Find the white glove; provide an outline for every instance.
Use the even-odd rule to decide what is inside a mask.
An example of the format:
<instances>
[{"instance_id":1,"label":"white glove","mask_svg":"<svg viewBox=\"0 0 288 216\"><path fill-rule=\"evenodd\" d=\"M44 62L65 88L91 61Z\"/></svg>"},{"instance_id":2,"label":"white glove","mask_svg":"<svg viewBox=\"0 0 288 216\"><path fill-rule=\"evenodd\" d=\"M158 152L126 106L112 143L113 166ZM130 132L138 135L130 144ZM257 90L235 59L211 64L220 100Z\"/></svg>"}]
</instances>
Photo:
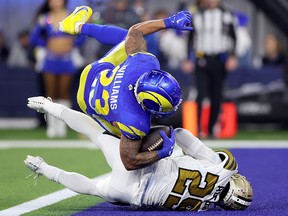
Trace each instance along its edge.
<instances>
[{"instance_id":1,"label":"white glove","mask_svg":"<svg viewBox=\"0 0 288 216\"><path fill-rule=\"evenodd\" d=\"M36 111L41 113L45 113L48 111L44 109L44 105L47 103L51 103L52 101L52 99L50 97L46 98L42 96L38 96L36 97L32 97L28 98L28 101L27 106L32 109L36 110Z\"/></svg>"}]
</instances>

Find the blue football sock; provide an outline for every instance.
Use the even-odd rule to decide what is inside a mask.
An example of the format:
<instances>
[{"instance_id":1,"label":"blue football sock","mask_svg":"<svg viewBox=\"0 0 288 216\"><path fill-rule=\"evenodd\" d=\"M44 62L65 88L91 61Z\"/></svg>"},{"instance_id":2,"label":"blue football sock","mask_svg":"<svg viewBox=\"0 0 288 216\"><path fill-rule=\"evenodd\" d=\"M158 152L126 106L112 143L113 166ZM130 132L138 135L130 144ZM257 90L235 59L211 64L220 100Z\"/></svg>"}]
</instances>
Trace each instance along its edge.
<instances>
[{"instance_id":1,"label":"blue football sock","mask_svg":"<svg viewBox=\"0 0 288 216\"><path fill-rule=\"evenodd\" d=\"M83 34L94 38L104 45L115 45L119 43L127 36L128 30L124 29L114 26L103 25L93 24L85 24L82 26L81 33Z\"/></svg>"}]
</instances>

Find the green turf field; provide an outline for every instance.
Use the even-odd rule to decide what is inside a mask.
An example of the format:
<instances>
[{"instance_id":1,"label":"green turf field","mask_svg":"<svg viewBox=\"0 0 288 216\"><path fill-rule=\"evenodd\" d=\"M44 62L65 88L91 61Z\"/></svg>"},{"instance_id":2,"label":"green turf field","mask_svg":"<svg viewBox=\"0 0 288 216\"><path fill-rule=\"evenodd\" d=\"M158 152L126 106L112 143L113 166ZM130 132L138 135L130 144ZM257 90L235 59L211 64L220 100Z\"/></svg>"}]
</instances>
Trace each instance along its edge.
<instances>
[{"instance_id":1,"label":"green turf field","mask_svg":"<svg viewBox=\"0 0 288 216\"><path fill-rule=\"evenodd\" d=\"M42 127L38 127L40 128L30 129L0 129L0 140L32 140L47 139L46 134L46 128ZM66 139L71 140L84 138L80 134L70 129L69 131L68 129L68 133L66 138L54 138L57 139Z\"/></svg>"},{"instance_id":2,"label":"green turf field","mask_svg":"<svg viewBox=\"0 0 288 216\"><path fill-rule=\"evenodd\" d=\"M27 154L38 155L44 158L49 164L53 165L53 164L68 171L73 171L78 172L92 178L108 172L110 170L100 150L84 149L31 149L0 149L0 170L1 168L0 177L1 181L0 188L0 198L1 202L0 206L0 210L2 210L22 203L64 188L64 187L56 183L50 181L43 177L39 178L35 187L35 180L31 177L26 179L25 177L32 173L25 166L23 162ZM69 201L65 200L49 207L43 208L39 214L39 210L34 214L32 212L26 215L53 215L53 208L64 209L63 215L68 215L90 206L103 200L90 196L80 195L75 197L74 197Z\"/></svg>"}]
</instances>

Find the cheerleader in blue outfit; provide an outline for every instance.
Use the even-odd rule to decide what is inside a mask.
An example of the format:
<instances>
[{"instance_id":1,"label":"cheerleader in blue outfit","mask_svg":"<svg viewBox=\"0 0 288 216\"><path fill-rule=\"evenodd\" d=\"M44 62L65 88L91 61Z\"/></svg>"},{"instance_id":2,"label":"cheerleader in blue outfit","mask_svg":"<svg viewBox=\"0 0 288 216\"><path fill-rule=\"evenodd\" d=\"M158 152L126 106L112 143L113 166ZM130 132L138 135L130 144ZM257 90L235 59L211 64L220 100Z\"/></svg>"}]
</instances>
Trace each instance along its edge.
<instances>
[{"instance_id":1,"label":"cheerleader in blue outfit","mask_svg":"<svg viewBox=\"0 0 288 216\"><path fill-rule=\"evenodd\" d=\"M40 9L38 13L36 25L32 31L30 37L31 44L35 47L37 63L36 66L36 70L40 71L43 75L46 96L52 98L56 101L69 107L71 106L70 96L71 85L73 77L79 66L83 65L83 59L81 62L81 57L75 48L83 42L84 38L83 36L77 37L59 31L59 22L63 20L70 13L66 8L67 0L47 0ZM54 137L65 137L67 129L65 124L50 116L48 116L47 123L47 136L51 138Z\"/></svg>"}]
</instances>

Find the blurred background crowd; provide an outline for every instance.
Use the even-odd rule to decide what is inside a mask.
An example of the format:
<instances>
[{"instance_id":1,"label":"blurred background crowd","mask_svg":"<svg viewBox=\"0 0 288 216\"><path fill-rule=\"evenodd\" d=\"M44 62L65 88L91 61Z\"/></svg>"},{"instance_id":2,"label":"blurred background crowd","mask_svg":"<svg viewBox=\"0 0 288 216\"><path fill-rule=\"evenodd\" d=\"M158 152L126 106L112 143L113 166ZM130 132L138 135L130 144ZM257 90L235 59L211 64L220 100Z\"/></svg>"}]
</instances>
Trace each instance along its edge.
<instances>
[{"instance_id":1,"label":"blurred background crowd","mask_svg":"<svg viewBox=\"0 0 288 216\"><path fill-rule=\"evenodd\" d=\"M194 33L182 32L170 29L153 34L146 37L148 51L157 56L163 69L173 74L179 82L183 91L183 101L197 102L203 105L200 114L198 110L198 132L202 137L213 136L226 124L230 127L237 127L227 138L234 135L238 129L242 130L255 129L288 129L288 96L287 53L288 21L287 16L288 4L286 0L182 0L76 0L48 0L0 0L0 128L15 127L31 128L46 125L42 117L27 108L26 101L29 96L43 95L50 96L57 101L78 110L76 102L76 95L79 77L84 66L102 57L112 47L104 46L90 38L78 37L68 38L55 31L58 22L62 19L77 6L87 5L93 8L92 23L114 25L128 29L131 25L145 20L165 18L180 10L188 10L194 18ZM182 108L172 117L164 120L152 119L156 123L172 124L175 128L183 125L183 119L190 121ZM227 12L220 13L221 24L217 24L213 16L215 7ZM65 76L58 76L62 66L53 66L52 62L56 59L64 64ZM223 42L223 38L217 34L217 28L224 35L228 45L224 48L214 46ZM207 112L202 110L211 106L210 113L212 120L207 120L206 129L201 128L205 123ZM52 29L41 28L41 23L52 23ZM43 53L46 47L46 58L51 58L43 61ZM225 117L225 112L232 112L231 116ZM54 74L42 72L56 70ZM58 136L65 136L65 129ZM200 90L211 88L207 92ZM59 8L63 7L62 13ZM201 46L200 40L204 41ZM200 47L204 44L206 48Z\"/></svg>"}]
</instances>

